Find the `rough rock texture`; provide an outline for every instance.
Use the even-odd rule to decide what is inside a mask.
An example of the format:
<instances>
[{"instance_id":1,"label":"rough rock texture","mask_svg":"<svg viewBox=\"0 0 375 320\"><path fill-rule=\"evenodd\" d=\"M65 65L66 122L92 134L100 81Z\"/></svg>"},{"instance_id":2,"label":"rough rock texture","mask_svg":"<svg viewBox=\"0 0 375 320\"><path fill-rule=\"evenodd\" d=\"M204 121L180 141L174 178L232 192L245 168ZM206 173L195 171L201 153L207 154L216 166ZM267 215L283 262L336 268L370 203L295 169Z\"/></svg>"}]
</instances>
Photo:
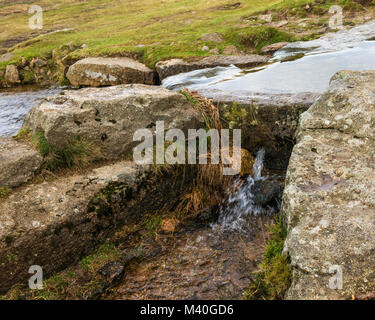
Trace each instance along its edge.
<instances>
[{"instance_id":1,"label":"rough rock texture","mask_svg":"<svg viewBox=\"0 0 375 320\"><path fill-rule=\"evenodd\" d=\"M103 189L112 184L123 191L118 195L119 201L124 201L127 193L136 188L143 178L142 170L128 163L120 162L115 165L104 167L93 171L86 175L81 175L59 179L53 182L46 182L39 185L32 185L18 191L0 203L0 291L7 290L10 286L27 277L28 268L32 265L40 265L47 274L66 266L68 262L77 260L83 254L89 252L95 244L105 239L116 227L124 216L117 212L116 214L110 210L106 211L104 207L95 208L103 196L98 195L96 200L92 200Z\"/></svg>"},{"instance_id":2,"label":"rough rock texture","mask_svg":"<svg viewBox=\"0 0 375 320\"><path fill-rule=\"evenodd\" d=\"M268 62L268 58L263 56L257 55L245 55L241 56L235 55L231 56L219 55L213 55L194 62L188 62L181 59L175 59L164 61L158 62L156 65L156 69L158 74L161 81L167 77L181 73L188 72L195 70L220 66L229 66L233 64L238 67L251 67Z\"/></svg>"},{"instance_id":3,"label":"rough rock texture","mask_svg":"<svg viewBox=\"0 0 375 320\"><path fill-rule=\"evenodd\" d=\"M129 58L124 57L120 58L88 58L78 61L70 67L66 75L73 86L92 86L96 87L123 84L131 84L135 83L152 85L155 84L155 75L154 71L150 69L143 64Z\"/></svg>"},{"instance_id":4,"label":"rough rock texture","mask_svg":"<svg viewBox=\"0 0 375 320\"><path fill-rule=\"evenodd\" d=\"M87 88L76 91L65 91L64 95L53 96L32 109L26 117L23 126L35 132L44 131L47 141L57 147L64 147L70 138L78 136L94 142L100 147L104 158L109 159L116 159L131 152L134 147L141 142L133 142L133 135L139 129L148 128L154 132L156 121L164 121L165 129L176 128L184 130L201 127L199 121L200 115L187 100L183 95L160 87L143 85L123 85L104 88Z\"/></svg>"},{"instance_id":5,"label":"rough rock texture","mask_svg":"<svg viewBox=\"0 0 375 320\"><path fill-rule=\"evenodd\" d=\"M260 148L264 147L266 151L265 166L270 169L286 169L295 140L295 135L298 125L300 115L310 107L319 96L319 94L305 93L290 95L250 95L246 93L242 96L241 94L231 95L214 93L208 92L202 92L204 96L212 98L214 102L219 108L221 116L226 124L233 128L241 128L242 147L254 153Z\"/></svg>"},{"instance_id":6,"label":"rough rock texture","mask_svg":"<svg viewBox=\"0 0 375 320\"><path fill-rule=\"evenodd\" d=\"M276 51L282 48L288 44L288 42L280 42L278 43L273 44L263 47L261 50L262 53L265 54L272 54Z\"/></svg>"},{"instance_id":7,"label":"rough rock texture","mask_svg":"<svg viewBox=\"0 0 375 320\"><path fill-rule=\"evenodd\" d=\"M122 161L89 171L85 173L64 177L60 177L52 181L26 186L15 191L7 198L0 201L0 292L4 292L17 283L27 284L27 280L30 276L27 271L31 265L41 265L46 278L70 265L78 262L84 256L91 254L94 249L110 237L124 225L135 225L144 219L144 215L174 206L176 201L191 182L195 168L185 171L181 170L167 173L156 173L147 166L138 166L131 162Z\"/></svg>"},{"instance_id":8,"label":"rough rock texture","mask_svg":"<svg viewBox=\"0 0 375 320\"><path fill-rule=\"evenodd\" d=\"M40 167L42 163L42 158L39 153L34 150L30 145L23 143L16 142L11 138L0 138L0 186L16 187L28 181L33 178L34 174Z\"/></svg>"},{"instance_id":9,"label":"rough rock texture","mask_svg":"<svg viewBox=\"0 0 375 320\"><path fill-rule=\"evenodd\" d=\"M8 65L6 66L5 79L8 84L15 84L20 83L19 74L17 67L14 65Z\"/></svg>"},{"instance_id":10,"label":"rough rock texture","mask_svg":"<svg viewBox=\"0 0 375 320\"><path fill-rule=\"evenodd\" d=\"M375 153L375 71L359 72L343 71L336 74L332 79L329 89L310 109L301 116L297 143L293 150L288 170L282 208L288 224L288 235L284 249L290 254L293 270L293 282L287 294L287 299L334 299L347 298L361 293L375 291ZM329 288L330 278L337 273L331 266L341 266L343 274L343 288L336 290Z\"/></svg>"}]
</instances>

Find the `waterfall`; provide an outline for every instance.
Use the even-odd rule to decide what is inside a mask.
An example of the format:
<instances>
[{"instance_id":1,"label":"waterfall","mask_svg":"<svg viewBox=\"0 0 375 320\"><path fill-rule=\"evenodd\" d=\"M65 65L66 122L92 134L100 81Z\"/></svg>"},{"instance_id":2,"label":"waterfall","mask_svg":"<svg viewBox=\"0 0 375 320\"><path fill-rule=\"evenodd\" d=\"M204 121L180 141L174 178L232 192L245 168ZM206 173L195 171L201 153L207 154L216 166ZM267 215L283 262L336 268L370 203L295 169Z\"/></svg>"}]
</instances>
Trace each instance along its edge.
<instances>
[{"instance_id":1,"label":"waterfall","mask_svg":"<svg viewBox=\"0 0 375 320\"><path fill-rule=\"evenodd\" d=\"M257 153L253 168L253 176L248 176L244 182L241 178L237 178L234 183L234 189L231 188L221 205L218 222L212 227L215 229L219 228L223 231L243 231L245 223L245 218L250 215L258 215L264 210L255 204L254 199L254 194L252 190L254 185L258 181L267 179L266 177L262 177L263 163L264 161L265 151L262 147Z\"/></svg>"}]
</instances>

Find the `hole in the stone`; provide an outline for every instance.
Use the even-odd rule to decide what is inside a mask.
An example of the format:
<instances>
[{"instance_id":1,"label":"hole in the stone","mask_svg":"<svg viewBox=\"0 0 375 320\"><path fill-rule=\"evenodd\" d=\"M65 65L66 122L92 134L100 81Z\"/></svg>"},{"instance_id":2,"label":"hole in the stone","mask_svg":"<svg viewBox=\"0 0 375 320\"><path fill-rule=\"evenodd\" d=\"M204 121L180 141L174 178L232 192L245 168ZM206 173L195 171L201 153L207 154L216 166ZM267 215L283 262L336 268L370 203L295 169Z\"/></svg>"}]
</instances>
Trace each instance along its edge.
<instances>
[{"instance_id":1,"label":"hole in the stone","mask_svg":"<svg viewBox=\"0 0 375 320\"><path fill-rule=\"evenodd\" d=\"M102 142L106 141L108 137L107 134L103 133L105 134L102 134L101 139Z\"/></svg>"}]
</instances>

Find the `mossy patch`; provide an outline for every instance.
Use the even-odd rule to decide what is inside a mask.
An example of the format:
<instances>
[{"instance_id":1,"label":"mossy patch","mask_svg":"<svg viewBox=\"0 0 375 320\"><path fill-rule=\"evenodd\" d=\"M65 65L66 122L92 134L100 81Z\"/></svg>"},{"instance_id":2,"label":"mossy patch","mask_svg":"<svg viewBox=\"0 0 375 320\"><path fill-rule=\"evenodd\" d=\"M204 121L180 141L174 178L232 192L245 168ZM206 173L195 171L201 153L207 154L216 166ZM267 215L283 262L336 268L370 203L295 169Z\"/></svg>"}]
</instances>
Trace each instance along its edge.
<instances>
[{"instance_id":1,"label":"mossy patch","mask_svg":"<svg viewBox=\"0 0 375 320\"><path fill-rule=\"evenodd\" d=\"M271 235L267 243L265 252L262 261L259 265L259 269L255 275L254 279L245 293L245 299L252 300L279 300L283 299L286 292L290 285L292 275L290 265L290 258L282 253L284 244L287 234L286 230L280 218L274 225L268 227Z\"/></svg>"},{"instance_id":2,"label":"mossy patch","mask_svg":"<svg viewBox=\"0 0 375 320\"><path fill-rule=\"evenodd\" d=\"M96 271L107 262L110 261L115 260L120 258L120 254L119 252L114 245L114 244L107 241L98 248L93 254L83 258L81 261L81 265L84 270L94 272L92 271Z\"/></svg>"},{"instance_id":3,"label":"mossy patch","mask_svg":"<svg viewBox=\"0 0 375 320\"><path fill-rule=\"evenodd\" d=\"M0 186L0 199L5 198L9 195L11 194L12 190L10 187L6 186Z\"/></svg>"},{"instance_id":4,"label":"mossy patch","mask_svg":"<svg viewBox=\"0 0 375 320\"><path fill-rule=\"evenodd\" d=\"M44 164L47 169L53 171L59 168L70 168L77 167L81 168L86 166L91 162L101 158L101 154L100 147L88 140L81 137L74 137L69 140L64 148L58 148L49 143L45 136L43 131L38 131L33 135L31 140L36 149L39 151L44 158Z\"/></svg>"},{"instance_id":5,"label":"mossy patch","mask_svg":"<svg viewBox=\"0 0 375 320\"><path fill-rule=\"evenodd\" d=\"M13 139L19 142L31 141L32 136L32 132L29 129L25 128L21 128L18 132L16 136L13 137Z\"/></svg>"},{"instance_id":6,"label":"mossy patch","mask_svg":"<svg viewBox=\"0 0 375 320\"><path fill-rule=\"evenodd\" d=\"M294 36L286 32L278 30L277 28L266 26L255 26L257 27L252 27L245 30L238 35L238 40L241 45L247 48L252 48L259 52L260 52L261 48L268 45L275 43L282 42L290 42L296 40Z\"/></svg>"}]
</instances>

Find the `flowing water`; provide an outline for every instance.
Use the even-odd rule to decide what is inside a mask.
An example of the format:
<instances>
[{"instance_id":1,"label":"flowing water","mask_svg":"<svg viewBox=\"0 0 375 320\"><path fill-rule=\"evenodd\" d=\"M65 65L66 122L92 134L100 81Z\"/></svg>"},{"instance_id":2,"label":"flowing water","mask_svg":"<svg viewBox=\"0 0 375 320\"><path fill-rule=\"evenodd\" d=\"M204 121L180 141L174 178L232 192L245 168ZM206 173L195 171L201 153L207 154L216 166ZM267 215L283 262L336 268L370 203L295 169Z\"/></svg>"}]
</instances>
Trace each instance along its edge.
<instances>
[{"instance_id":1,"label":"flowing water","mask_svg":"<svg viewBox=\"0 0 375 320\"><path fill-rule=\"evenodd\" d=\"M235 181L234 185L238 185L237 189L234 193L230 190L227 198L223 200L223 204L220 208L220 212L218 222L214 225L214 229L222 231L245 231L246 222L249 215L257 215L271 209L267 208L266 210L259 205L255 203L254 185L259 181L268 179L266 177L262 177L263 163L265 154L265 150L263 148L258 151L254 164L253 171L253 176L248 176L245 181L241 183L240 178Z\"/></svg>"},{"instance_id":2,"label":"flowing water","mask_svg":"<svg viewBox=\"0 0 375 320\"><path fill-rule=\"evenodd\" d=\"M262 148L257 154L253 169L253 175L245 178L238 178L218 209L219 213L216 223L209 225L192 225L172 235L160 235L155 246L158 247L151 259L147 259L127 270L124 280L105 295L104 299L212 299L239 298L247 287L263 253L267 237L265 225L271 222L273 214L278 211L280 203L281 188L273 188L274 184L282 186L284 176L264 175L263 164L265 152ZM322 92L328 85L329 80L333 73L342 69L362 70L375 68L375 41L365 41L375 35L375 21L362 26L325 36L321 39L304 43L294 43L277 52L268 64L253 69L242 70L234 66L199 70L167 78L163 82L164 87L178 90L184 87L203 92L229 92L233 95L239 92L249 94L253 92L269 94L308 92ZM0 136L12 136L18 131L27 112L42 99L49 95L56 94L62 89L35 90L21 92L15 91L0 92ZM293 59L296 54L299 59Z\"/></svg>"},{"instance_id":3,"label":"flowing water","mask_svg":"<svg viewBox=\"0 0 375 320\"><path fill-rule=\"evenodd\" d=\"M247 69L241 69L234 66L212 68L194 71L169 77L162 82L162 86L175 90L179 90L185 87L191 90L196 90L209 97L214 97L218 93L228 93L234 96L238 93L250 95L254 93L273 94L291 94L305 92L321 93L328 87L330 79L334 73L340 70L364 70L375 69L375 40L365 41L375 36L375 20L366 24L347 30L343 30L312 41L291 43L277 52L268 64L259 67Z\"/></svg>"},{"instance_id":4,"label":"flowing water","mask_svg":"<svg viewBox=\"0 0 375 320\"><path fill-rule=\"evenodd\" d=\"M271 223L272 214L278 208L262 207L256 203L253 186L260 181L267 181L270 177L262 175L265 152L262 148L257 154L253 169L253 175L246 178L242 181L242 185L238 188L238 179L234 184L235 192L229 193L227 198L222 202L218 221L213 225L200 226L196 224L190 226L174 234L169 243L166 235L159 235L157 254L135 266L128 268L124 280L105 295L104 299L238 299L247 288L255 270L263 253L267 237L267 229L265 225ZM261 211L266 214L259 214Z\"/></svg>"},{"instance_id":5,"label":"flowing water","mask_svg":"<svg viewBox=\"0 0 375 320\"><path fill-rule=\"evenodd\" d=\"M0 91L0 136L11 136L17 133L21 126L24 118L30 109L40 101L47 96L59 93L62 89L45 89L39 90L34 87L23 87L5 91Z\"/></svg>"}]
</instances>

